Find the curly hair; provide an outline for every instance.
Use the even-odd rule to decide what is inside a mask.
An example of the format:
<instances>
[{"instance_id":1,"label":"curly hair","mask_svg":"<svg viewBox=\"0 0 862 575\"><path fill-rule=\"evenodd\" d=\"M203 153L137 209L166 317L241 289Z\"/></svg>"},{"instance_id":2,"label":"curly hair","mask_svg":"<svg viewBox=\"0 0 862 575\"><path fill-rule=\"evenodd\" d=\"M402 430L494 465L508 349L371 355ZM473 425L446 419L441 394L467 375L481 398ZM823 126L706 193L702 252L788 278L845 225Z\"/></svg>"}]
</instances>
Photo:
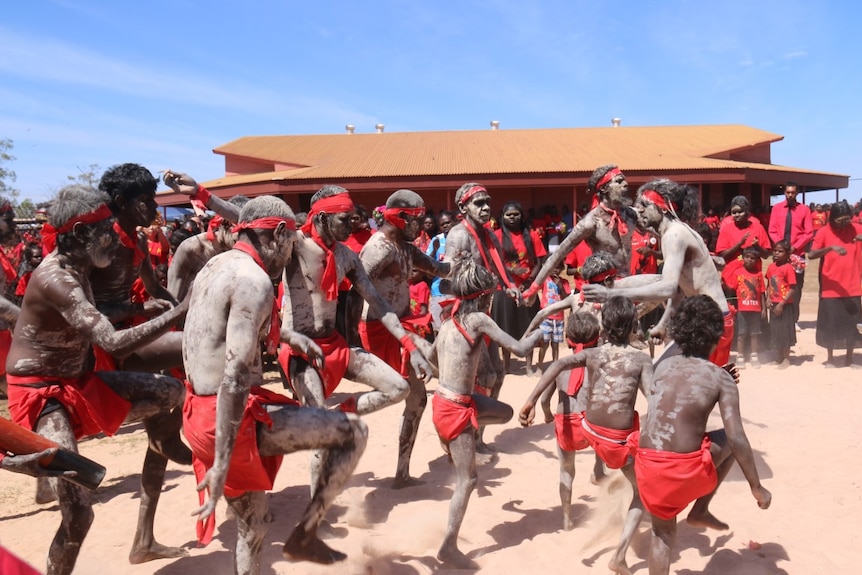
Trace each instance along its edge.
<instances>
[{"instance_id":1,"label":"curly hair","mask_svg":"<svg viewBox=\"0 0 862 575\"><path fill-rule=\"evenodd\" d=\"M101 177L98 188L110 197L110 208L116 212L118 207L117 199L121 197L127 201L142 195L155 195L159 180L146 168L136 163L124 163L108 168Z\"/></svg>"},{"instance_id":2,"label":"curly hair","mask_svg":"<svg viewBox=\"0 0 862 575\"><path fill-rule=\"evenodd\" d=\"M610 297L602 307L602 326L608 342L619 345L623 345L628 343L636 325L637 319L637 312L636 307L632 300L624 296L617 296Z\"/></svg>"},{"instance_id":3,"label":"curly hair","mask_svg":"<svg viewBox=\"0 0 862 575\"><path fill-rule=\"evenodd\" d=\"M662 196L667 202L673 206L676 216L683 222L693 226L699 221L700 213L699 191L688 185L679 184L666 178L662 178L649 181L641 186L638 190L638 197L648 190L653 190Z\"/></svg>"},{"instance_id":4,"label":"curly hair","mask_svg":"<svg viewBox=\"0 0 862 575\"><path fill-rule=\"evenodd\" d=\"M724 331L724 321L722 312L719 306L713 299L706 295L695 295L683 300L671 318L669 324L668 333L680 347L684 356L689 357L708 358L714 347L718 342Z\"/></svg>"},{"instance_id":5,"label":"curly hair","mask_svg":"<svg viewBox=\"0 0 862 575\"><path fill-rule=\"evenodd\" d=\"M580 269L581 276L585 281L589 283L591 279L599 274L603 273L615 268L616 266L610 254L602 251L597 251L586 258Z\"/></svg>"},{"instance_id":6,"label":"curly hair","mask_svg":"<svg viewBox=\"0 0 862 575\"><path fill-rule=\"evenodd\" d=\"M585 343L593 341L598 338L600 331L600 324L598 319L595 314L584 311L579 311L574 313L570 314L566 322L566 337L574 343Z\"/></svg>"},{"instance_id":7,"label":"curly hair","mask_svg":"<svg viewBox=\"0 0 862 575\"><path fill-rule=\"evenodd\" d=\"M490 292L496 288L498 281L496 276L483 266L477 265L471 257L454 260L451 272L451 287L453 295L463 300L456 315L460 316L477 311L484 311L482 297L475 297L483 292Z\"/></svg>"}]
</instances>

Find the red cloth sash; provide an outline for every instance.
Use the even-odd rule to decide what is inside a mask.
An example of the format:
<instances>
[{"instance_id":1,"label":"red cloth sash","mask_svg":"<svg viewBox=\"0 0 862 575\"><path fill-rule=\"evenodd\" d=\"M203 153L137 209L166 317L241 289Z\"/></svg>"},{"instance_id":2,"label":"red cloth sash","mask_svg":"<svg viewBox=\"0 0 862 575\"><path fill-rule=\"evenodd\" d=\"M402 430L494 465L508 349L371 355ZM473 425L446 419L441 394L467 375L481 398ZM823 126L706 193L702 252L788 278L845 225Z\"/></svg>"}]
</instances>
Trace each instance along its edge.
<instances>
[{"instance_id":1,"label":"red cloth sash","mask_svg":"<svg viewBox=\"0 0 862 575\"><path fill-rule=\"evenodd\" d=\"M5 283L10 284L17 279L17 269L7 256L4 250L0 249L0 267L5 277Z\"/></svg>"},{"instance_id":2,"label":"red cloth sash","mask_svg":"<svg viewBox=\"0 0 862 575\"><path fill-rule=\"evenodd\" d=\"M260 456L257 444L257 422L271 428L272 420L265 408L265 404L288 405L299 405L296 401L286 396L256 386L251 388L239 427L230 462L224 490L225 496L235 498L249 491L264 491L271 490L282 461L282 456ZM183 409L183 431L193 453L193 467L198 484L202 482L208 470L212 467L215 456L216 421L218 395L201 396L195 395L190 383L185 381L187 391ZM198 539L203 546L211 541L215 527L215 515L211 514L203 521L198 521L196 526ZM199 491L199 501L202 506L209 492Z\"/></svg>"},{"instance_id":3,"label":"red cloth sash","mask_svg":"<svg viewBox=\"0 0 862 575\"><path fill-rule=\"evenodd\" d=\"M280 321L278 312L279 310L277 299L273 296L273 303L271 312L270 325L266 341L266 352L271 355L276 355L280 341ZM233 248L250 256L268 276L266 268L256 249L250 244L240 240L235 243Z\"/></svg>"},{"instance_id":4,"label":"red cloth sash","mask_svg":"<svg viewBox=\"0 0 862 575\"><path fill-rule=\"evenodd\" d=\"M583 413L575 413L559 414L554 414L555 432L558 444L562 450L570 452L582 450L590 446L589 442L586 438L582 425Z\"/></svg>"},{"instance_id":5,"label":"red cloth sash","mask_svg":"<svg viewBox=\"0 0 862 575\"><path fill-rule=\"evenodd\" d=\"M473 396L457 394L444 391L446 398L442 395L439 387L432 399L432 420L439 437L444 441L449 442L457 437L471 426L478 430L478 414Z\"/></svg>"},{"instance_id":6,"label":"red cloth sash","mask_svg":"<svg viewBox=\"0 0 862 575\"><path fill-rule=\"evenodd\" d=\"M722 367L728 363L730 356L734 333L734 326L735 322L733 313L729 312L724 315L724 330L720 338L716 348L710 356L709 361L718 366Z\"/></svg>"},{"instance_id":7,"label":"red cloth sash","mask_svg":"<svg viewBox=\"0 0 862 575\"><path fill-rule=\"evenodd\" d=\"M40 575L39 572L0 545L0 572L4 575Z\"/></svg>"},{"instance_id":8,"label":"red cloth sash","mask_svg":"<svg viewBox=\"0 0 862 575\"><path fill-rule=\"evenodd\" d=\"M626 223L620 216L618 211L607 207L603 203L599 202L598 205L603 211L611 215L610 225L611 231L616 230L620 236L625 236L628 232L628 228Z\"/></svg>"},{"instance_id":9,"label":"red cloth sash","mask_svg":"<svg viewBox=\"0 0 862 575\"><path fill-rule=\"evenodd\" d=\"M116 220L113 225L113 229L117 233L120 244L124 247L133 251L133 267L137 269L147 256L140 247L137 235L133 237L129 236Z\"/></svg>"},{"instance_id":10,"label":"red cloth sash","mask_svg":"<svg viewBox=\"0 0 862 575\"><path fill-rule=\"evenodd\" d=\"M481 225L482 240L479 236L479 232L470 221L465 219L463 222L465 228L473 238L476 244L485 267L497 275L499 279L508 288L514 289L515 287L509 277L505 266L494 241L494 237Z\"/></svg>"},{"instance_id":11,"label":"red cloth sash","mask_svg":"<svg viewBox=\"0 0 862 575\"><path fill-rule=\"evenodd\" d=\"M592 424L584 417L582 421L582 427L586 438L590 445L604 462L612 469L619 469L623 467L632 453L632 448L627 442L630 435L639 429L639 414L635 411L631 429L625 430L620 430Z\"/></svg>"},{"instance_id":12,"label":"red cloth sash","mask_svg":"<svg viewBox=\"0 0 862 575\"><path fill-rule=\"evenodd\" d=\"M641 448L635 448L635 469L640 497L646 509L655 516L665 520L671 519L679 514L691 502L713 491L717 485L717 474L710 451L711 441L705 434L702 442L701 449L690 453L678 453ZM638 442L639 432L631 436L634 443Z\"/></svg>"},{"instance_id":13,"label":"red cloth sash","mask_svg":"<svg viewBox=\"0 0 862 575\"><path fill-rule=\"evenodd\" d=\"M0 376L5 375L6 373L6 362L12 341L12 334L11 330L7 329L5 330L0 330Z\"/></svg>"},{"instance_id":14,"label":"red cloth sash","mask_svg":"<svg viewBox=\"0 0 862 575\"><path fill-rule=\"evenodd\" d=\"M370 321L360 321L358 330L363 348L382 359L401 374L405 378L409 376L410 362L410 351L402 346L401 342L392 335L380 319ZM419 316L408 316L400 319L403 329L412 333L419 333L421 328L428 328L430 324L430 314Z\"/></svg>"},{"instance_id":15,"label":"red cloth sash","mask_svg":"<svg viewBox=\"0 0 862 575\"><path fill-rule=\"evenodd\" d=\"M350 357L350 349L345 340L338 331L334 331L326 338L314 338L314 342L318 344L323 352L325 360L325 365L323 373L318 372L324 384L324 396L327 398L331 396L346 372ZM289 345L283 344L279 351L277 359L285 375L288 379L288 384L293 388L290 378L289 362L291 357L299 356L308 362L308 358L295 353Z\"/></svg>"},{"instance_id":16,"label":"red cloth sash","mask_svg":"<svg viewBox=\"0 0 862 575\"><path fill-rule=\"evenodd\" d=\"M48 399L55 399L61 403L68 413L76 439L104 432L108 436L114 435L125 419L131 407L131 403L119 396L92 371L77 378L62 378L50 376L17 376L7 373L9 409L13 422L33 431ZM49 382L51 385L40 387L30 387L26 384L40 384Z\"/></svg>"}]
</instances>

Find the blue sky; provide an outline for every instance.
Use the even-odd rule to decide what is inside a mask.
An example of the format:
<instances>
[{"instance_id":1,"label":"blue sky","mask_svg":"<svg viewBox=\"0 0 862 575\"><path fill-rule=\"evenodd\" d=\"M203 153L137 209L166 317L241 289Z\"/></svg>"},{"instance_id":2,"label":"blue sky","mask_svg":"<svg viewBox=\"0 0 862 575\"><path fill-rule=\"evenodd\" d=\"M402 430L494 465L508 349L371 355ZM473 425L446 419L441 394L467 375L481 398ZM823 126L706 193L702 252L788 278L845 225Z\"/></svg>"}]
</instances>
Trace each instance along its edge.
<instances>
[{"instance_id":1,"label":"blue sky","mask_svg":"<svg viewBox=\"0 0 862 575\"><path fill-rule=\"evenodd\" d=\"M36 0L5 3L0 20L0 138L13 139L14 169L21 196L42 202L81 169L132 161L151 168L186 171L202 181L223 175L223 159L210 150L244 135L343 133L345 124L355 124L357 132L373 132L376 122L393 131L488 129L490 120L500 120L502 129L609 126L612 117L621 117L624 126L743 124L783 135L786 139L773 145L772 163L851 175L851 187L841 195L853 201L862 197L862 131L859 26L862 4L854 1L747 0L701 1L460 0L298 1L151 0L146 2ZM835 192L812 195L806 201L832 201Z\"/></svg>"}]
</instances>

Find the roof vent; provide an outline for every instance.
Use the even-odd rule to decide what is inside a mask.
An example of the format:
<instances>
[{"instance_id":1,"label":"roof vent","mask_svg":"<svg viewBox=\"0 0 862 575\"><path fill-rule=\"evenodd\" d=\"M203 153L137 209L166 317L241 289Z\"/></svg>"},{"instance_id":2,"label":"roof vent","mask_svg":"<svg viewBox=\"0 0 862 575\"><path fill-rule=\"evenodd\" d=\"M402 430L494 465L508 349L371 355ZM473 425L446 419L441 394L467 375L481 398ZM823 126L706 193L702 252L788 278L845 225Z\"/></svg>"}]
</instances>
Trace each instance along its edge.
<instances>
[{"instance_id":1,"label":"roof vent","mask_svg":"<svg viewBox=\"0 0 862 575\"><path fill-rule=\"evenodd\" d=\"M490 123L491 129L494 130L499 130L500 124L500 122L496 120L492 120Z\"/></svg>"},{"instance_id":2,"label":"roof vent","mask_svg":"<svg viewBox=\"0 0 862 575\"><path fill-rule=\"evenodd\" d=\"M378 133L383 133L385 128L384 124L380 123L379 123L375 125L376 131Z\"/></svg>"},{"instance_id":3,"label":"roof vent","mask_svg":"<svg viewBox=\"0 0 862 575\"><path fill-rule=\"evenodd\" d=\"M345 127L347 134L353 134L355 131L355 126L351 124L347 124Z\"/></svg>"},{"instance_id":4,"label":"roof vent","mask_svg":"<svg viewBox=\"0 0 862 575\"><path fill-rule=\"evenodd\" d=\"M611 122L613 127L620 127L621 123L621 119L617 117L618 118L612 118Z\"/></svg>"}]
</instances>

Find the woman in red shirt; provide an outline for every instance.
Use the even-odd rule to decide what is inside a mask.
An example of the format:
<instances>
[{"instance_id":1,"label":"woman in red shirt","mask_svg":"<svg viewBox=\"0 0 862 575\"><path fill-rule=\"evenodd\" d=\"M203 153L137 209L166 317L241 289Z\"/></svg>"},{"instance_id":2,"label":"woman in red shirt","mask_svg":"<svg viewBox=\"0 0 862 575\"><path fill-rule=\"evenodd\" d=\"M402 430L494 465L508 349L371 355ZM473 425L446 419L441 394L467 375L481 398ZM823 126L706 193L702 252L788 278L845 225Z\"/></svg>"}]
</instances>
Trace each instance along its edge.
<instances>
[{"instance_id":1,"label":"woman in red shirt","mask_svg":"<svg viewBox=\"0 0 862 575\"><path fill-rule=\"evenodd\" d=\"M771 255L771 242L767 232L758 219L751 217L751 209L749 201L745 196L736 196L731 200L730 216L722 221L715 247L716 254L725 260L726 265L721 275L723 284L729 288L735 288L737 273L742 265L742 252L746 247L754 246L758 248L761 260Z\"/></svg>"},{"instance_id":2,"label":"woman in red shirt","mask_svg":"<svg viewBox=\"0 0 862 575\"><path fill-rule=\"evenodd\" d=\"M820 289L816 333L816 344L827 349L827 367L837 367L833 361L833 349L846 348L845 367L853 366L853 351L860 337L856 327L862 320L862 225L852 223L852 210L846 200L833 204L829 217L829 223L816 233L808 255L810 259L822 258L819 271Z\"/></svg>"}]
</instances>

